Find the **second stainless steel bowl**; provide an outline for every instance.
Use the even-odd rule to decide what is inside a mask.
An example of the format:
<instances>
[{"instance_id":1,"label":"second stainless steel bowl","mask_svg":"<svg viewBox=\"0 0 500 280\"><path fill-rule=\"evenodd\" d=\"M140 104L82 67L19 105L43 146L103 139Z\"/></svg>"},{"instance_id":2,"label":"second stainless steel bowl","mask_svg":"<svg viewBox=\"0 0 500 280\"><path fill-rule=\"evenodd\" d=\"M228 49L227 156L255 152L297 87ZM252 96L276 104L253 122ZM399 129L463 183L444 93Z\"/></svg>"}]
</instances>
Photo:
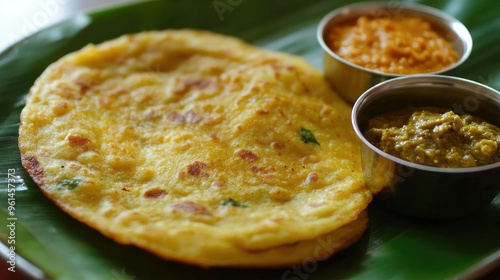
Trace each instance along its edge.
<instances>
[{"instance_id":1,"label":"second stainless steel bowl","mask_svg":"<svg viewBox=\"0 0 500 280\"><path fill-rule=\"evenodd\" d=\"M373 193L376 201L382 205L401 213L417 217L436 219L455 218L465 216L480 210L493 200L500 191L500 162L477 167L457 168L432 167L409 162L385 153L369 142L363 135L369 120L375 116L392 111L410 107L434 106L449 109L460 115L467 114L479 116L500 128L500 93L491 88L472 81L448 76L434 75L422 75L392 79L379 84L366 91L355 104L352 113L352 122L354 130L362 142L362 163L366 184Z\"/></svg>"}]
</instances>

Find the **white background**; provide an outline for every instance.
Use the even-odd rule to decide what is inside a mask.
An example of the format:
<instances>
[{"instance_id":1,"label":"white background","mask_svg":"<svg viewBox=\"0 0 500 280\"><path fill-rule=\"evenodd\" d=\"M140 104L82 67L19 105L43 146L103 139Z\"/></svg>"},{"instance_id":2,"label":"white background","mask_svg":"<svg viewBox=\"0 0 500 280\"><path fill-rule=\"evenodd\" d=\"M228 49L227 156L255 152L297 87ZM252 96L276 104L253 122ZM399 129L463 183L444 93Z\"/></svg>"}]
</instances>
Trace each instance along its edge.
<instances>
[{"instance_id":1,"label":"white background","mask_svg":"<svg viewBox=\"0 0 500 280\"><path fill-rule=\"evenodd\" d=\"M111 5L129 2L134 2L131 0L0 0L0 51L16 41L42 28L64 19L68 18L81 11L87 11L100 8Z\"/></svg>"}]
</instances>

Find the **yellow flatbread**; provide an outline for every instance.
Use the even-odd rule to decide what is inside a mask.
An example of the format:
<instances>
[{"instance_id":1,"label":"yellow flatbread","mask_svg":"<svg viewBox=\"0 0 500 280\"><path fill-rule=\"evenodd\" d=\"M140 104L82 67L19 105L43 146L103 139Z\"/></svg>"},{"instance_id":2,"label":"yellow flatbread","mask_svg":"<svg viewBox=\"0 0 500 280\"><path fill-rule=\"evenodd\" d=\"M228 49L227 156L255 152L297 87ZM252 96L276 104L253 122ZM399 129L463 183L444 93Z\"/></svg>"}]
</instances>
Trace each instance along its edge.
<instances>
[{"instance_id":1,"label":"yellow flatbread","mask_svg":"<svg viewBox=\"0 0 500 280\"><path fill-rule=\"evenodd\" d=\"M46 195L69 214L120 243L135 245L166 258L207 266L271 266L270 260L284 258L273 265L298 263L316 249L315 239L321 236L336 236L344 248L354 242L366 228L366 219L361 216L372 197L363 182L360 161L360 145L350 125L350 108L332 92L321 73L300 58L259 49L234 38L198 30L168 30L127 35L98 45L90 45L57 61L44 72L32 88L21 116L19 143L24 167ZM299 250L290 249L294 243L302 244ZM261 252L257 258L248 252Z\"/></svg>"}]
</instances>

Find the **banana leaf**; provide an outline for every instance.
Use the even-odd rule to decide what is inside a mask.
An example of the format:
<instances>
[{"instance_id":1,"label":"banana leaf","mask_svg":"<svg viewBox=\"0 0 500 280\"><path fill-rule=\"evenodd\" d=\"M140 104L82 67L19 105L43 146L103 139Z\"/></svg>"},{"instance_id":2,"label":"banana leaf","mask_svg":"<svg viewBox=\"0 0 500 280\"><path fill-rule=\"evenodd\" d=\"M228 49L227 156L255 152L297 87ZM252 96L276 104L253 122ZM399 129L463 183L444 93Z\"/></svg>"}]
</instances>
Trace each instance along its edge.
<instances>
[{"instance_id":1,"label":"banana leaf","mask_svg":"<svg viewBox=\"0 0 500 280\"><path fill-rule=\"evenodd\" d=\"M43 195L21 166L17 142L20 112L24 105L24 98L34 81L48 65L67 53L77 50L89 43L98 43L127 33L170 28L200 28L236 36L265 49L281 51L305 57L312 64L321 69L322 53L315 36L316 27L320 19L330 10L355 1L255 0L143 1L79 15L49 27L13 45L0 55L0 173L0 238L4 244L0 247L3 257L9 259L9 246L15 246L17 270L25 270L32 278L47 279L299 279L472 279L492 270L500 264L500 195L487 208L471 217L455 220L435 222L402 217L374 205L369 206L371 227L357 244L330 259L320 262L313 261L289 268L264 270L248 269L203 269L163 260L136 247L119 245L64 213ZM422 0L417 2L438 8L458 18L469 28L475 43L469 59L451 74L480 82L500 90L500 16L500 6L489 0L462 1L450 0ZM14 221L16 226L14 232L7 226Z\"/></svg>"}]
</instances>

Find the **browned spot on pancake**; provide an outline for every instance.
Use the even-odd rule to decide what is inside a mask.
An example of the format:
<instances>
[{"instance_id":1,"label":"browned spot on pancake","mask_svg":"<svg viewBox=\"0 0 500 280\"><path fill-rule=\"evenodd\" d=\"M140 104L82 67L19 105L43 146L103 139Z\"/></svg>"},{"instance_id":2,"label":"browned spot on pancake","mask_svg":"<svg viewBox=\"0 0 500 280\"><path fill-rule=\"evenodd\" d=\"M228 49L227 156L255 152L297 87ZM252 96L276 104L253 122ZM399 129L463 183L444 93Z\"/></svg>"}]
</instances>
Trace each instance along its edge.
<instances>
[{"instance_id":1,"label":"browned spot on pancake","mask_svg":"<svg viewBox=\"0 0 500 280\"><path fill-rule=\"evenodd\" d=\"M183 123L184 121L184 116L177 112L173 112L168 115L168 119L173 122L178 123ZM153 117L148 117L151 118Z\"/></svg>"},{"instance_id":2,"label":"browned spot on pancake","mask_svg":"<svg viewBox=\"0 0 500 280\"><path fill-rule=\"evenodd\" d=\"M217 180L213 182L211 186L213 187L220 188L224 188L228 185L226 183L222 181Z\"/></svg>"},{"instance_id":3,"label":"browned spot on pancake","mask_svg":"<svg viewBox=\"0 0 500 280\"><path fill-rule=\"evenodd\" d=\"M285 144L284 144L280 142L272 142L271 145L272 148L275 149L280 149L278 150L285 148Z\"/></svg>"},{"instance_id":4,"label":"browned spot on pancake","mask_svg":"<svg viewBox=\"0 0 500 280\"><path fill-rule=\"evenodd\" d=\"M262 167L252 166L250 170L254 173L258 173L265 174L274 173L276 170L272 167Z\"/></svg>"},{"instance_id":5,"label":"browned spot on pancake","mask_svg":"<svg viewBox=\"0 0 500 280\"><path fill-rule=\"evenodd\" d=\"M53 110L56 115L60 116L68 112L69 110L69 106L67 102L63 101L60 101L62 102L58 102L54 107Z\"/></svg>"},{"instance_id":6,"label":"browned spot on pancake","mask_svg":"<svg viewBox=\"0 0 500 280\"><path fill-rule=\"evenodd\" d=\"M189 175L196 177L205 178L203 177L207 177L210 175L208 173L204 171L207 167L208 166L204 163L199 161L195 161L187 167L187 171Z\"/></svg>"},{"instance_id":7,"label":"browned spot on pancake","mask_svg":"<svg viewBox=\"0 0 500 280\"><path fill-rule=\"evenodd\" d=\"M159 188L154 188L146 191L143 195L146 198L157 199L162 197L166 195L167 193L168 192L164 190Z\"/></svg>"},{"instance_id":8,"label":"browned spot on pancake","mask_svg":"<svg viewBox=\"0 0 500 280\"><path fill-rule=\"evenodd\" d=\"M320 115L323 116L327 116L331 115L333 111L332 108L328 107L325 107L320 111Z\"/></svg>"},{"instance_id":9,"label":"browned spot on pancake","mask_svg":"<svg viewBox=\"0 0 500 280\"><path fill-rule=\"evenodd\" d=\"M310 173L309 173L306 179L306 183L313 183L318 181L319 177L317 173L313 172L312 172Z\"/></svg>"},{"instance_id":10,"label":"browned spot on pancake","mask_svg":"<svg viewBox=\"0 0 500 280\"><path fill-rule=\"evenodd\" d=\"M67 109L68 107L68 103L63 101L58 103L57 102L56 108L61 109Z\"/></svg>"},{"instance_id":11,"label":"browned spot on pancake","mask_svg":"<svg viewBox=\"0 0 500 280\"><path fill-rule=\"evenodd\" d=\"M185 123L189 124L193 124L198 123L202 120L202 117L201 117L194 112L190 111L185 114L184 115L177 112L173 112L168 115L168 119L173 122L181 124Z\"/></svg>"},{"instance_id":12,"label":"browned spot on pancake","mask_svg":"<svg viewBox=\"0 0 500 280\"><path fill-rule=\"evenodd\" d=\"M84 94L92 87L91 84L85 81L78 80L74 82L80 89L80 93L83 94Z\"/></svg>"},{"instance_id":13,"label":"browned spot on pancake","mask_svg":"<svg viewBox=\"0 0 500 280\"><path fill-rule=\"evenodd\" d=\"M28 157L23 156L21 160L23 166L28 172L31 177L38 186L42 185L43 179L43 169L39 166L39 162L37 160L34 156L26 156Z\"/></svg>"},{"instance_id":14,"label":"browned spot on pancake","mask_svg":"<svg viewBox=\"0 0 500 280\"><path fill-rule=\"evenodd\" d=\"M255 162L259 158L257 155L250 151L248 150L242 149L237 152L237 153L240 158L249 162Z\"/></svg>"},{"instance_id":15,"label":"browned spot on pancake","mask_svg":"<svg viewBox=\"0 0 500 280\"><path fill-rule=\"evenodd\" d=\"M273 222L279 224L283 222L284 218L275 218L270 220Z\"/></svg>"},{"instance_id":16,"label":"browned spot on pancake","mask_svg":"<svg viewBox=\"0 0 500 280\"><path fill-rule=\"evenodd\" d=\"M307 85L303 82L299 83L301 84L303 88L306 93L310 93L310 90Z\"/></svg>"},{"instance_id":17,"label":"browned spot on pancake","mask_svg":"<svg viewBox=\"0 0 500 280\"><path fill-rule=\"evenodd\" d=\"M81 146L82 146L90 142L90 141L88 138L76 135L71 135L67 137L69 138L68 139L70 146L74 147Z\"/></svg>"},{"instance_id":18,"label":"browned spot on pancake","mask_svg":"<svg viewBox=\"0 0 500 280\"><path fill-rule=\"evenodd\" d=\"M191 111L189 111L185 116L185 122L188 123L195 123L200 122L202 118L198 115L195 113Z\"/></svg>"},{"instance_id":19,"label":"browned spot on pancake","mask_svg":"<svg viewBox=\"0 0 500 280\"><path fill-rule=\"evenodd\" d=\"M174 211L177 211L190 214L208 216L212 216L212 214L202 205L189 201L185 201L187 202L176 203L178 204L173 205Z\"/></svg>"},{"instance_id":20,"label":"browned spot on pancake","mask_svg":"<svg viewBox=\"0 0 500 280\"><path fill-rule=\"evenodd\" d=\"M206 77L198 77L196 78L189 78L183 81L181 85L173 90L173 93L178 95L182 95L192 90L202 90L211 87L215 85L215 83L212 78Z\"/></svg>"},{"instance_id":21,"label":"browned spot on pancake","mask_svg":"<svg viewBox=\"0 0 500 280\"><path fill-rule=\"evenodd\" d=\"M178 172L177 175L178 179L182 180L186 178L187 174L186 176L186 172L182 171Z\"/></svg>"},{"instance_id":22,"label":"browned spot on pancake","mask_svg":"<svg viewBox=\"0 0 500 280\"><path fill-rule=\"evenodd\" d=\"M210 74L214 76L218 76L222 74L223 72L224 74L225 69L220 67L211 67L209 70L209 74Z\"/></svg>"},{"instance_id":23,"label":"browned spot on pancake","mask_svg":"<svg viewBox=\"0 0 500 280\"><path fill-rule=\"evenodd\" d=\"M56 87L53 92L55 94L65 98L72 99L77 98L79 97L79 93L76 87L73 87L66 83L60 83L56 85Z\"/></svg>"},{"instance_id":24,"label":"browned spot on pancake","mask_svg":"<svg viewBox=\"0 0 500 280\"><path fill-rule=\"evenodd\" d=\"M74 171L79 170L83 167L82 166L74 163L70 164L69 168Z\"/></svg>"},{"instance_id":25,"label":"browned spot on pancake","mask_svg":"<svg viewBox=\"0 0 500 280\"><path fill-rule=\"evenodd\" d=\"M218 134L213 133L209 135L211 136L210 137L212 141L218 141L221 139L216 135Z\"/></svg>"},{"instance_id":26,"label":"browned spot on pancake","mask_svg":"<svg viewBox=\"0 0 500 280\"><path fill-rule=\"evenodd\" d=\"M262 115L260 116L264 115L268 115L269 113L269 111L260 109L259 108L256 112L257 115Z\"/></svg>"},{"instance_id":27,"label":"browned spot on pancake","mask_svg":"<svg viewBox=\"0 0 500 280\"><path fill-rule=\"evenodd\" d=\"M325 205L325 203L318 203L316 204L310 204L309 206L313 208L317 208Z\"/></svg>"}]
</instances>

